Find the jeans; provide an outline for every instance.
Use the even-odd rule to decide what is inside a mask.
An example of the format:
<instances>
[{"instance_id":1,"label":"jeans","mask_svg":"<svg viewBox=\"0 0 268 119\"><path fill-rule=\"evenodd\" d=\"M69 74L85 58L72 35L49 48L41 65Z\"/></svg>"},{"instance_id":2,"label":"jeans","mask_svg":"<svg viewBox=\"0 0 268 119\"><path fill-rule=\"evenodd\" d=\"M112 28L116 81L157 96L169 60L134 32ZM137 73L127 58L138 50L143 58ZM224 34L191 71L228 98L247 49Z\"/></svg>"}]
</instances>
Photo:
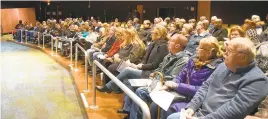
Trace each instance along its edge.
<instances>
[{"instance_id":1,"label":"jeans","mask_svg":"<svg viewBox=\"0 0 268 119\"><path fill-rule=\"evenodd\" d=\"M94 49L88 49L87 51L88 57L88 61L91 66L92 66L93 62L93 55L95 51ZM92 61L92 62L91 63L91 61Z\"/></svg>"},{"instance_id":2,"label":"jeans","mask_svg":"<svg viewBox=\"0 0 268 119\"><path fill-rule=\"evenodd\" d=\"M152 100L149 95L149 92L147 87L141 87L137 89L135 93L137 93L135 94L143 100L143 101L147 103L147 104L152 102ZM131 106L129 119L141 119L143 115L141 108L135 103L132 103Z\"/></svg>"},{"instance_id":3,"label":"jeans","mask_svg":"<svg viewBox=\"0 0 268 119\"><path fill-rule=\"evenodd\" d=\"M142 70L135 69L130 67L127 67L121 71L116 77L121 81L123 82L124 80L133 79L135 78L138 79L141 77ZM113 91L118 91L119 87L112 81L109 81L106 85L108 88L109 89Z\"/></svg>"},{"instance_id":4,"label":"jeans","mask_svg":"<svg viewBox=\"0 0 268 119\"><path fill-rule=\"evenodd\" d=\"M174 113L167 117L169 118L166 119L180 119L180 112L176 112L178 113ZM198 117L198 114L196 113L192 116L194 117Z\"/></svg>"},{"instance_id":5,"label":"jeans","mask_svg":"<svg viewBox=\"0 0 268 119\"><path fill-rule=\"evenodd\" d=\"M96 56L100 55L104 55L106 53L102 52L94 52L92 58L91 60L90 58L90 62L88 63L93 64L94 59L95 60L98 60L98 57Z\"/></svg>"}]
</instances>

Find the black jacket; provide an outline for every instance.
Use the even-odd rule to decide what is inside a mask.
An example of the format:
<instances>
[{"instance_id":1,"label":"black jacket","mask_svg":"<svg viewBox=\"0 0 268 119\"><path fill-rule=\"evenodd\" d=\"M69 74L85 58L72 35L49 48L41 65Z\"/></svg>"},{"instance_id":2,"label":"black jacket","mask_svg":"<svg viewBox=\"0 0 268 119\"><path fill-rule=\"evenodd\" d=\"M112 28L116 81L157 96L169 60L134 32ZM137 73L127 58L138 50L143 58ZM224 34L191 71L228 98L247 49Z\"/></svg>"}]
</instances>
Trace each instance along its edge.
<instances>
[{"instance_id":1,"label":"black jacket","mask_svg":"<svg viewBox=\"0 0 268 119\"><path fill-rule=\"evenodd\" d=\"M109 40L106 41L106 45L102 50L101 48L101 52L105 52L105 54L108 50L109 51L116 39L116 38L117 37L113 36L107 39Z\"/></svg>"},{"instance_id":2,"label":"black jacket","mask_svg":"<svg viewBox=\"0 0 268 119\"><path fill-rule=\"evenodd\" d=\"M165 56L169 53L167 45L167 40L162 39L160 40L155 41L151 43L150 43L146 50L146 54L145 55L143 58L142 65L143 63L142 69L141 67L142 73L142 78L148 78L150 74L151 70L155 70L163 60Z\"/></svg>"},{"instance_id":3,"label":"black jacket","mask_svg":"<svg viewBox=\"0 0 268 119\"><path fill-rule=\"evenodd\" d=\"M226 28L222 28L220 29L214 28L212 32L212 36L213 36L219 41L226 41L223 39L229 37L227 36L228 34L228 30Z\"/></svg>"}]
</instances>

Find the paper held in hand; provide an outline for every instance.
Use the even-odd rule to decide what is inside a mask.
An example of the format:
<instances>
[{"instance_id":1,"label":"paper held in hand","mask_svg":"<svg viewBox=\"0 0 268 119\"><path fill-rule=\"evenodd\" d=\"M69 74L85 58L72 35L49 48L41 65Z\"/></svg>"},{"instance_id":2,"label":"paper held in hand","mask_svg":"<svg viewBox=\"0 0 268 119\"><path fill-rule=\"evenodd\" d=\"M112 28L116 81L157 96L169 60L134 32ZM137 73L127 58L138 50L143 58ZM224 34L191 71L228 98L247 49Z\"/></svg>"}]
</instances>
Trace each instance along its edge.
<instances>
[{"instance_id":1,"label":"paper held in hand","mask_svg":"<svg viewBox=\"0 0 268 119\"><path fill-rule=\"evenodd\" d=\"M121 60L120 64L118 65L117 70L119 72L121 72L124 68L132 66L130 65L132 64L128 61Z\"/></svg>"},{"instance_id":2,"label":"paper held in hand","mask_svg":"<svg viewBox=\"0 0 268 119\"><path fill-rule=\"evenodd\" d=\"M175 96L168 92L164 90L158 91L155 90L153 91L149 94L151 98L153 101L154 102L158 105L163 109L166 111L167 111L171 104Z\"/></svg>"},{"instance_id":3,"label":"paper held in hand","mask_svg":"<svg viewBox=\"0 0 268 119\"><path fill-rule=\"evenodd\" d=\"M184 108L182 109L181 110L180 115L180 119L186 119L186 112Z\"/></svg>"},{"instance_id":4,"label":"paper held in hand","mask_svg":"<svg viewBox=\"0 0 268 119\"><path fill-rule=\"evenodd\" d=\"M152 80L150 79L130 79L128 80L132 87L145 87L151 84L152 82Z\"/></svg>"}]
</instances>

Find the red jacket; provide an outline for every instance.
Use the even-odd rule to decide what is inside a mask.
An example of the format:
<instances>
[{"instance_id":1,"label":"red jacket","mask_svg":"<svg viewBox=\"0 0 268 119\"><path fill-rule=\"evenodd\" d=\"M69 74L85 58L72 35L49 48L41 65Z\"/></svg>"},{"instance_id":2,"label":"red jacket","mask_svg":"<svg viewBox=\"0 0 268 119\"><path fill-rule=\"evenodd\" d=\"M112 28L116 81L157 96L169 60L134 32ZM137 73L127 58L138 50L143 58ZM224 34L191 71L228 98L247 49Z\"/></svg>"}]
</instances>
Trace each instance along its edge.
<instances>
[{"instance_id":1,"label":"red jacket","mask_svg":"<svg viewBox=\"0 0 268 119\"><path fill-rule=\"evenodd\" d=\"M114 42L111 48L107 53L107 57L111 57L112 56L119 51L120 47L120 46L123 42L123 40L118 40Z\"/></svg>"}]
</instances>

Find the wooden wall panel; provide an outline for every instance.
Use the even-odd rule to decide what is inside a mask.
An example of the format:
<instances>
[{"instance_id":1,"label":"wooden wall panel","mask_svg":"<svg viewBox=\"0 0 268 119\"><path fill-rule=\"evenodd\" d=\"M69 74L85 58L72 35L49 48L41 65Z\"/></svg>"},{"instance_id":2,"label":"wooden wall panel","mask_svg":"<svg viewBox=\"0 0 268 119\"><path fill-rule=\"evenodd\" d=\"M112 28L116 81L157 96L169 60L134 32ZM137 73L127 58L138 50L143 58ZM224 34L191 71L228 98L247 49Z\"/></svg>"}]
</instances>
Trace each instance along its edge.
<instances>
[{"instance_id":1,"label":"wooden wall panel","mask_svg":"<svg viewBox=\"0 0 268 119\"><path fill-rule=\"evenodd\" d=\"M197 17L198 21L201 16L206 16L208 20L210 20L211 14L211 1L209 0L210 1L206 1L198 0L198 4Z\"/></svg>"},{"instance_id":2,"label":"wooden wall panel","mask_svg":"<svg viewBox=\"0 0 268 119\"><path fill-rule=\"evenodd\" d=\"M1 9L1 22L3 33L7 33L12 31L15 27L19 20L22 20L24 24L25 20L26 21L29 23L32 23L34 25L36 21L35 10L34 8L15 8L11 9Z\"/></svg>"}]
</instances>

